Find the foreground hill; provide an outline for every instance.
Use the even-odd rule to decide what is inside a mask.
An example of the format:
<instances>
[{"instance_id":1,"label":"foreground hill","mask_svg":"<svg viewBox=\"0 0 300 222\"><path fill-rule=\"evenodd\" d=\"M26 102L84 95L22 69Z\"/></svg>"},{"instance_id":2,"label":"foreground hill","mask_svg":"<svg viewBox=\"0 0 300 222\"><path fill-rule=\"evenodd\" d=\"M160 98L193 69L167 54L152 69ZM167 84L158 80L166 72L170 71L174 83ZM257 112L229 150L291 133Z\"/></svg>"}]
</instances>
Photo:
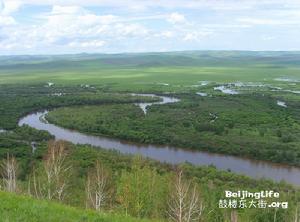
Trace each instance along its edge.
<instances>
[{"instance_id":1,"label":"foreground hill","mask_svg":"<svg viewBox=\"0 0 300 222\"><path fill-rule=\"evenodd\" d=\"M126 222L149 221L147 220L135 219L118 215L98 213L94 211L78 209L76 208L52 202L32 199L32 198L24 196L19 196L12 194L0 192L0 209L1 221L12 222L22 221L23 222L65 222L73 222L77 221L84 222L84 221L89 222L95 221L100 222L120 222L118 221Z\"/></svg>"}]
</instances>

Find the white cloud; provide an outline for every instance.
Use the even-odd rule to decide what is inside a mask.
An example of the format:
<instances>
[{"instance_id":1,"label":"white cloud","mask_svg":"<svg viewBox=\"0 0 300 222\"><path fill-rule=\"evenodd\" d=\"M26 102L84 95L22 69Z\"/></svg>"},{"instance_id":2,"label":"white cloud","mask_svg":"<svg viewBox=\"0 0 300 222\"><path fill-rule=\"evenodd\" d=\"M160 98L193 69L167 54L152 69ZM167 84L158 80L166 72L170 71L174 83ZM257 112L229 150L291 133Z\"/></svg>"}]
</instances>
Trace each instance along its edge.
<instances>
[{"instance_id":1,"label":"white cloud","mask_svg":"<svg viewBox=\"0 0 300 222\"><path fill-rule=\"evenodd\" d=\"M21 1L13 0L6 0L2 1L0 0L0 13L3 15L9 15L19 10L22 5L22 2Z\"/></svg>"},{"instance_id":2,"label":"white cloud","mask_svg":"<svg viewBox=\"0 0 300 222\"><path fill-rule=\"evenodd\" d=\"M15 19L10 15L15 12L20 8L22 4L18 1L10 0L12 1L2 1L0 0L0 28L6 26L16 25L17 23Z\"/></svg>"},{"instance_id":3,"label":"white cloud","mask_svg":"<svg viewBox=\"0 0 300 222\"><path fill-rule=\"evenodd\" d=\"M194 33L189 33L185 35L183 39L185 40L183 41L190 41L197 40L198 39L196 34Z\"/></svg>"},{"instance_id":4,"label":"white cloud","mask_svg":"<svg viewBox=\"0 0 300 222\"><path fill-rule=\"evenodd\" d=\"M0 15L0 26L6 26L15 25L16 23L15 19L14 18L10 16Z\"/></svg>"},{"instance_id":5,"label":"white cloud","mask_svg":"<svg viewBox=\"0 0 300 222\"><path fill-rule=\"evenodd\" d=\"M171 14L170 14L167 19L167 21L173 24L182 23L184 23L186 20L184 15L176 12Z\"/></svg>"},{"instance_id":6,"label":"white cloud","mask_svg":"<svg viewBox=\"0 0 300 222\"><path fill-rule=\"evenodd\" d=\"M64 50L72 49L76 50L83 49L96 50L109 45L110 44L126 43L129 39L137 39L146 38L150 32L147 28L140 24L135 22L135 18L130 19L108 14L109 15L98 15L79 6L66 6L54 5L49 13L39 14L40 23L35 25L25 24L15 24L12 17L4 16L0 16L0 25L2 26L6 25L5 29L0 29L0 34L2 41L0 38L0 48L7 50L19 50L33 48L43 48L47 49L55 47L61 48Z\"/></svg>"},{"instance_id":7,"label":"white cloud","mask_svg":"<svg viewBox=\"0 0 300 222\"><path fill-rule=\"evenodd\" d=\"M77 6L66 6L54 5L52 8L51 14L54 15L62 15L69 14L74 15L72 14L79 15L85 14L88 12L81 7Z\"/></svg>"},{"instance_id":8,"label":"white cloud","mask_svg":"<svg viewBox=\"0 0 300 222\"><path fill-rule=\"evenodd\" d=\"M283 24L283 21L279 21L270 19L252 18L239 18L238 21L245 24L256 25L278 25Z\"/></svg>"},{"instance_id":9,"label":"white cloud","mask_svg":"<svg viewBox=\"0 0 300 222\"><path fill-rule=\"evenodd\" d=\"M276 37L274 36L266 35L262 35L261 38L263 41L268 41L276 39Z\"/></svg>"},{"instance_id":10,"label":"white cloud","mask_svg":"<svg viewBox=\"0 0 300 222\"><path fill-rule=\"evenodd\" d=\"M161 32L160 36L167 38L171 38L175 36L174 32L170 31L165 31Z\"/></svg>"},{"instance_id":11,"label":"white cloud","mask_svg":"<svg viewBox=\"0 0 300 222\"><path fill-rule=\"evenodd\" d=\"M120 36L127 36L138 37L147 35L149 31L144 27L142 25L136 24L123 24L119 23L121 24L116 24L113 28L117 33Z\"/></svg>"},{"instance_id":12,"label":"white cloud","mask_svg":"<svg viewBox=\"0 0 300 222\"><path fill-rule=\"evenodd\" d=\"M264 6L274 4L278 4L295 7L299 6L300 4L299 0L246 0L242 1L232 0L178 0L162 0L158 1L150 0L114 0L116 1L108 0L59 0L22 0L22 3L26 4L43 5L54 5L52 4L61 5L68 5L91 6L100 6L123 7L130 7L138 9L145 9L145 7L154 7L177 8L206 8L208 7L217 10L248 10L258 6Z\"/></svg>"},{"instance_id":13,"label":"white cloud","mask_svg":"<svg viewBox=\"0 0 300 222\"><path fill-rule=\"evenodd\" d=\"M216 23L210 23L208 24L204 24L201 26L205 28L216 29L222 29L220 30L225 29L241 29L253 27L251 25L247 24L232 24Z\"/></svg>"},{"instance_id":14,"label":"white cloud","mask_svg":"<svg viewBox=\"0 0 300 222\"><path fill-rule=\"evenodd\" d=\"M77 47L85 48L89 48L100 47L104 46L106 42L101 40L94 40L90 41L85 41L81 42L75 41L69 43L68 45L71 47L72 47L79 48Z\"/></svg>"},{"instance_id":15,"label":"white cloud","mask_svg":"<svg viewBox=\"0 0 300 222\"><path fill-rule=\"evenodd\" d=\"M68 39L81 38L86 38L97 37L97 35L107 32L111 28L107 25L117 21L118 17L113 15L96 15L81 7L75 6L53 6L52 10L50 14L46 14L42 17L46 22L41 26L34 29L41 29L41 32L49 42L58 42L62 38Z\"/></svg>"},{"instance_id":16,"label":"white cloud","mask_svg":"<svg viewBox=\"0 0 300 222\"><path fill-rule=\"evenodd\" d=\"M213 32L211 31L191 31L193 32L186 33L183 38L184 41L198 41L213 34Z\"/></svg>"},{"instance_id":17,"label":"white cloud","mask_svg":"<svg viewBox=\"0 0 300 222\"><path fill-rule=\"evenodd\" d=\"M254 18L240 18L236 21L243 23L243 24L254 25L299 25L300 23L300 19L294 19L290 17L290 18Z\"/></svg>"},{"instance_id":18,"label":"white cloud","mask_svg":"<svg viewBox=\"0 0 300 222\"><path fill-rule=\"evenodd\" d=\"M115 51L141 50L178 49L191 48L201 46L216 48L222 46L235 48L241 45L248 46L246 39L254 39L260 42L262 40L272 42L269 36L273 36L278 41L282 41L289 47L296 42L296 36L300 35L298 29L300 22L300 1L288 0L168 0L155 1L151 0L67 0L0 0L0 48L8 53L28 48L27 52L45 51L64 52L69 50L73 52L98 50ZM40 8L38 6L33 11L29 10L23 11L19 9L24 5L29 9L33 6L28 4L49 6L42 8L43 12L34 12ZM279 31L286 33L284 42L279 35ZM263 26L269 29L265 32L261 32ZM93 6L107 6L112 8L94 7ZM287 38L294 40L287 42ZM255 36L250 34L258 32ZM267 36L262 35L267 32Z\"/></svg>"}]
</instances>

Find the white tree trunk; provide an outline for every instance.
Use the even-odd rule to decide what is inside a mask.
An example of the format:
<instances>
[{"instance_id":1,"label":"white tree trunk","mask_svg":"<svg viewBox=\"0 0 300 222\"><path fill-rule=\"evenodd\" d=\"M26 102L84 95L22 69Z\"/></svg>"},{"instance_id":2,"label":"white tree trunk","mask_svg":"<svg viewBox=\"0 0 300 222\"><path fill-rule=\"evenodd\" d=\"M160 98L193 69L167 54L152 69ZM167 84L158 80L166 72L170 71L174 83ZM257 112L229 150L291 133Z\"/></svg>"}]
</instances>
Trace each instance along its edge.
<instances>
[{"instance_id":1,"label":"white tree trunk","mask_svg":"<svg viewBox=\"0 0 300 222\"><path fill-rule=\"evenodd\" d=\"M17 192L17 163L16 159L8 154L7 155L7 159L3 162L2 167L2 176L4 184L4 189L9 192Z\"/></svg>"},{"instance_id":2,"label":"white tree trunk","mask_svg":"<svg viewBox=\"0 0 300 222\"><path fill-rule=\"evenodd\" d=\"M108 189L108 176L106 172L99 162L97 161L95 165L95 167L92 171L88 173L86 185L86 194L87 198L86 205L89 206L98 211L100 211L103 207L108 196L107 187Z\"/></svg>"},{"instance_id":3,"label":"white tree trunk","mask_svg":"<svg viewBox=\"0 0 300 222\"><path fill-rule=\"evenodd\" d=\"M195 184L191 189L191 181L185 182L183 179L183 174L181 170L176 176L175 183L172 191L171 199L169 203L169 208L167 213L170 219L175 222L184 222L199 221L201 217L204 208Z\"/></svg>"}]
</instances>

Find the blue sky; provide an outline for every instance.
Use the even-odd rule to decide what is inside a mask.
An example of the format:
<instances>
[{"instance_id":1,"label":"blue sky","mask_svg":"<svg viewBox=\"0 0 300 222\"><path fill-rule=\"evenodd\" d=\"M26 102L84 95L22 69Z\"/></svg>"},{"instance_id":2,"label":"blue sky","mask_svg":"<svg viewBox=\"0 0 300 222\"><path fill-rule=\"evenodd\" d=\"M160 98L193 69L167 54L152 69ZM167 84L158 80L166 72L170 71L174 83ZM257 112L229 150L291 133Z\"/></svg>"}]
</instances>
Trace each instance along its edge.
<instances>
[{"instance_id":1,"label":"blue sky","mask_svg":"<svg viewBox=\"0 0 300 222\"><path fill-rule=\"evenodd\" d=\"M0 55L29 54L52 54L79 53L83 52L92 53L147 52L152 51L208 50L300 50L300 0L294 0L163 0L0 0Z\"/></svg>"}]
</instances>

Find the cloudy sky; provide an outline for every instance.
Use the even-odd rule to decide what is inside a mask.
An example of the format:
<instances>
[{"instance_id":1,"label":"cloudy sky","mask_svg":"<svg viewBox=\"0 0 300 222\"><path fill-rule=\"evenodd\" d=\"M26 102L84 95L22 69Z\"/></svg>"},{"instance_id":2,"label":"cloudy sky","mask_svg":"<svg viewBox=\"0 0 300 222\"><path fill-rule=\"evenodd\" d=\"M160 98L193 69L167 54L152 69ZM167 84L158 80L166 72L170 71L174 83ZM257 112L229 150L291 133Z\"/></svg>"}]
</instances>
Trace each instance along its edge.
<instances>
[{"instance_id":1,"label":"cloudy sky","mask_svg":"<svg viewBox=\"0 0 300 222\"><path fill-rule=\"evenodd\" d=\"M137 52L158 51L199 50L300 50L300 0L0 0L0 54L4 55L21 54L54 54L87 52L96 53Z\"/></svg>"}]
</instances>

